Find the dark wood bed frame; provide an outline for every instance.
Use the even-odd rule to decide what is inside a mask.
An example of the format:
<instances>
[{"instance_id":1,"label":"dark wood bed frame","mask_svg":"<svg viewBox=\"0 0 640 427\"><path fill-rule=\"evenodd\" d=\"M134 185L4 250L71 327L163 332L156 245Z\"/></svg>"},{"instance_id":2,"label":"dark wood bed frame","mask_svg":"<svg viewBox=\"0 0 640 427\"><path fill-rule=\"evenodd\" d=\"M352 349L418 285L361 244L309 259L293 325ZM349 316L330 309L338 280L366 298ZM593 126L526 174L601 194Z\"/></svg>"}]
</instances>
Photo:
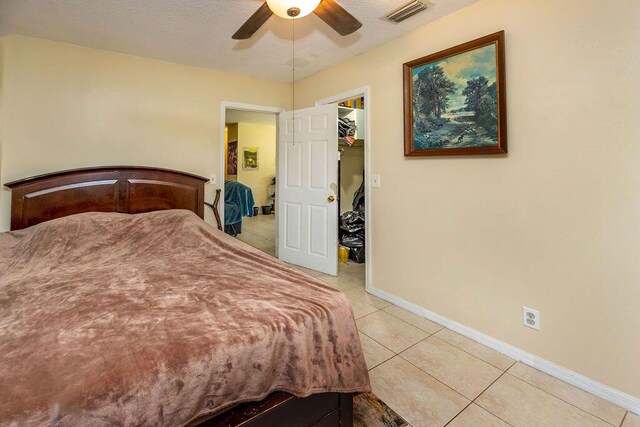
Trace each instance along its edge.
<instances>
[{"instance_id":1,"label":"dark wood bed frame","mask_svg":"<svg viewBox=\"0 0 640 427\"><path fill-rule=\"evenodd\" d=\"M85 212L114 212L134 214L169 209L187 209L204 218L206 178L183 172L158 168L131 166L114 166L69 170L32 177L4 184L12 190L11 221L11 230L19 230L53 219ZM242 426L260 427L275 426L352 426L353 396L348 393L329 393L317 394L304 398L299 398L283 392L274 392L262 401L244 403L211 418L198 419L194 424L203 427ZM218 190L213 204L205 203L213 208L218 227L222 229L217 209L220 191Z\"/></svg>"}]
</instances>

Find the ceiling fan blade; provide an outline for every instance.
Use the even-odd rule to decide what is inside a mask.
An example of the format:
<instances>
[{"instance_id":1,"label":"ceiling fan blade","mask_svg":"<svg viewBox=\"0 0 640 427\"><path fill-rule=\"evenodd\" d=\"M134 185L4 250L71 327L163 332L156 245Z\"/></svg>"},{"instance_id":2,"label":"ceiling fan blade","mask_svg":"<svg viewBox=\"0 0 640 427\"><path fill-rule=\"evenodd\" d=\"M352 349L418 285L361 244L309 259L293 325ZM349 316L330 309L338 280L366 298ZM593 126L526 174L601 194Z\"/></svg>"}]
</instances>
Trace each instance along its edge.
<instances>
[{"instance_id":1,"label":"ceiling fan blade","mask_svg":"<svg viewBox=\"0 0 640 427\"><path fill-rule=\"evenodd\" d=\"M342 36L345 36L351 34L359 29L363 24L359 21L333 0L322 0L314 12L318 16L326 23Z\"/></svg>"},{"instance_id":2,"label":"ceiling fan blade","mask_svg":"<svg viewBox=\"0 0 640 427\"><path fill-rule=\"evenodd\" d=\"M248 39L274 14L269 7L266 2L240 27L240 28L232 37L233 39L238 40Z\"/></svg>"}]
</instances>

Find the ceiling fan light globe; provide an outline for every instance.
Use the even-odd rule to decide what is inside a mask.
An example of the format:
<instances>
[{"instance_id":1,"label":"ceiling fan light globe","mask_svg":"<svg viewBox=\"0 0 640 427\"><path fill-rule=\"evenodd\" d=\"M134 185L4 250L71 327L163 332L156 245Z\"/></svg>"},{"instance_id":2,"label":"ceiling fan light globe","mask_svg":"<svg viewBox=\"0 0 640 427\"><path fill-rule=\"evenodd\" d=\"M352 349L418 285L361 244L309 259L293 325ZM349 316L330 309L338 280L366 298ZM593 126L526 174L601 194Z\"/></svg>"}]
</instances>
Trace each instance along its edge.
<instances>
[{"instance_id":1,"label":"ceiling fan light globe","mask_svg":"<svg viewBox=\"0 0 640 427\"><path fill-rule=\"evenodd\" d=\"M278 16L287 19L297 19L310 14L317 8L321 0L266 0L267 3L272 12ZM300 10L300 13L296 16L289 16L288 11L292 8L296 8Z\"/></svg>"}]
</instances>

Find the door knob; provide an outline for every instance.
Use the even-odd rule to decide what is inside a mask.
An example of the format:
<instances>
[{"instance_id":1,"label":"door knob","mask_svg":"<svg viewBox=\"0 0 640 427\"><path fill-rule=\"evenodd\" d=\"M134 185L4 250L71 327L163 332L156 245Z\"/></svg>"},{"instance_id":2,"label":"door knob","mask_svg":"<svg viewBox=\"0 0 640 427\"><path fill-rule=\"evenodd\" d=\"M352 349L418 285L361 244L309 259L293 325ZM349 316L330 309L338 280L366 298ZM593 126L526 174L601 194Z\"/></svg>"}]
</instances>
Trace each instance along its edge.
<instances>
[{"instance_id":1,"label":"door knob","mask_svg":"<svg viewBox=\"0 0 640 427\"><path fill-rule=\"evenodd\" d=\"M327 201L330 203L334 202L336 198L334 195L331 195L327 197Z\"/></svg>"}]
</instances>

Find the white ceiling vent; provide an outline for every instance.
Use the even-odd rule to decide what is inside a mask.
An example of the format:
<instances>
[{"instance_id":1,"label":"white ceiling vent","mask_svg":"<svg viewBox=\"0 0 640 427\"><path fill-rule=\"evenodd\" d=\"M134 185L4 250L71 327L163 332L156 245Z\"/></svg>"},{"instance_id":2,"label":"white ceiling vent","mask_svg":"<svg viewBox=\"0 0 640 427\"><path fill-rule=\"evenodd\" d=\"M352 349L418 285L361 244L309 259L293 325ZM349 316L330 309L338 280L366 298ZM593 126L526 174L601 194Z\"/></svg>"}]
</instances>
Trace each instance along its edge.
<instances>
[{"instance_id":1,"label":"white ceiling vent","mask_svg":"<svg viewBox=\"0 0 640 427\"><path fill-rule=\"evenodd\" d=\"M386 17L388 21L395 23L399 23L427 9L430 5L430 3L426 1L414 0L404 6L393 12Z\"/></svg>"}]
</instances>

